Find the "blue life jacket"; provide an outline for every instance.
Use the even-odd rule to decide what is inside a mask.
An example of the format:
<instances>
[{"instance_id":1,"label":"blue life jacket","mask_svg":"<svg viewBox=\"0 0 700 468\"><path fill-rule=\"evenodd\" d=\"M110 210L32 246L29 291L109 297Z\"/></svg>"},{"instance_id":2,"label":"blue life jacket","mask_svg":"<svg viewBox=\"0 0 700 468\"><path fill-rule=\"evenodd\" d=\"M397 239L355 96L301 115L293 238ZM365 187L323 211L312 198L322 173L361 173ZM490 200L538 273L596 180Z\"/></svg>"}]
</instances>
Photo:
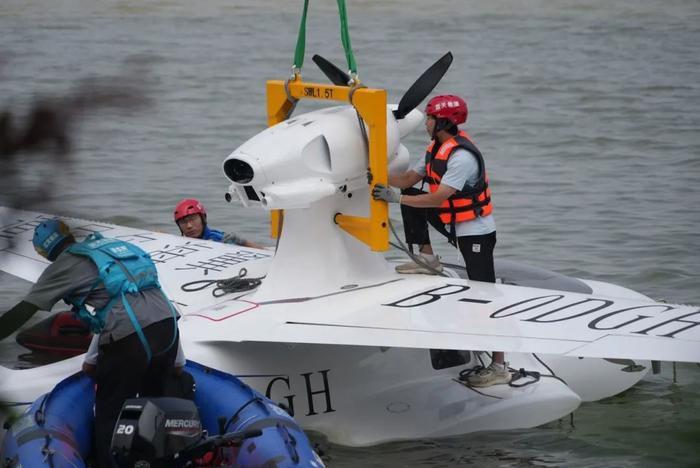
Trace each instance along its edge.
<instances>
[{"instance_id":1,"label":"blue life jacket","mask_svg":"<svg viewBox=\"0 0 700 468\"><path fill-rule=\"evenodd\" d=\"M210 240L218 242L222 242L224 237L224 232L216 230L211 229L207 226L205 226L202 233L201 238L205 240Z\"/></svg>"},{"instance_id":2,"label":"blue life jacket","mask_svg":"<svg viewBox=\"0 0 700 468\"><path fill-rule=\"evenodd\" d=\"M87 324L94 333L100 333L104 329L106 316L111 310L115 302L121 299L123 305L135 330L144 346L149 362L151 358L151 351L141 327L127 299L127 295L134 294L150 289L161 289L158 279L156 267L149 255L137 246L117 239L105 238L99 233L93 233L82 242L71 245L67 251L73 254L87 257L95 263L98 271L98 277L85 296L70 296L63 299L73 305L77 311L78 318ZM101 283L111 298L103 308L90 311L85 303L90 293ZM173 339L166 351L173 345L177 336L177 315L170 301L165 297L173 315L174 326Z\"/></svg>"}]
</instances>

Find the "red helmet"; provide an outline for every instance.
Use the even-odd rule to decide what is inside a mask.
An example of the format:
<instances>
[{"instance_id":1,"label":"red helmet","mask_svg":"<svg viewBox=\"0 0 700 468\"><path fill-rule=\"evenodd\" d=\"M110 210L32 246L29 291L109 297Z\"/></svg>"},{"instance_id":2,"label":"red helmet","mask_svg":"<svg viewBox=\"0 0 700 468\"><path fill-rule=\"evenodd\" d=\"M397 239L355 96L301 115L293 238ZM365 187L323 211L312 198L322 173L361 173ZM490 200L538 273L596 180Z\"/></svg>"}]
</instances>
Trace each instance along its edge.
<instances>
[{"instance_id":1,"label":"red helmet","mask_svg":"<svg viewBox=\"0 0 700 468\"><path fill-rule=\"evenodd\" d=\"M458 125L466 122L468 113L467 104L463 99L455 95L440 95L432 98L428 103L425 110L426 115L449 120L453 125Z\"/></svg>"},{"instance_id":2,"label":"red helmet","mask_svg":"<svg viewBox=\"0 0 700 468\"><path fill-rule=\"evenodd\" d=\"M205 219L206 215L206 211L203 205L196 199L190 198L188 199L184 199L177 204L174 211L174 220L177 224L177 221L189 215L194 214L199 214Z\"/></svg>"}]
</instances>

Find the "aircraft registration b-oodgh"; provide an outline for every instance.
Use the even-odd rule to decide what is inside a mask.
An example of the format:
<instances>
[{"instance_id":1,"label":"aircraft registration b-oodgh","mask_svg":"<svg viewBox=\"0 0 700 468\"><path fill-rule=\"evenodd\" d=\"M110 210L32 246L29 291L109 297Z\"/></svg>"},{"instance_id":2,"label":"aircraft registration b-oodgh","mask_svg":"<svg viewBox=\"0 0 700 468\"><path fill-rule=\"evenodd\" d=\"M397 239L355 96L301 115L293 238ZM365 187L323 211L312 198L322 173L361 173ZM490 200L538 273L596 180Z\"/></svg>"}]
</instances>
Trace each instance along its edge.
<instances>
[{"instance_id":1,"label":"aircraft registration b-oodgh","mask_svg":"<svg viewBox=\"0 0 700 468\"><path fill-rule=\"evenodd\" d=\"M407 167L408 152L400 140L421 124L422 114L414 108L426 97L446 71L452 58L449 53L421 76L396 106L387 106L384 90L345 86L345 75L323 59L317 60L336 86L303 83L299 75L288 82L268 82L268 115L271 126L245 143L224 160L223 171L232 183L228 195L238 197L245 207L272 210L279 243L275 252L174 236L100 222L64 218L79 239L94 231L130 242L149 252L157 266L162 285L183 316L180 323L184 351L190 359L238 376L273 399L286 402L303 428L324 432L332 442L350 445L369 445L391 440L445 436L477 431L535 426L567 415L583 401L600 399L630 388L646 374L650 360L700 362L700 307L660 303L628 289L606 283L570 278L508 262L496 262L498 284L470 281L449 268L447 276L399 275L380 252L388 247L388 210L385 203L371 200L370 189L374 183L386 183L387 173ZM33 227L51 215L0 208L0 270L34 282L48 263L32 250ZM81 366L80 357L29 370L1 370L2 394L15 402L31 401ZM532 371L513 384L473 390L458 382L459 371L487 361L478 350L503 350L512 368ZM192 281L231 278L244 268L248 277L265 277L257 289L215 297L210 286L199 290ZM346 100L351 104L326 108L288 118L297 99Z\"/></svg>"}]
</instances>

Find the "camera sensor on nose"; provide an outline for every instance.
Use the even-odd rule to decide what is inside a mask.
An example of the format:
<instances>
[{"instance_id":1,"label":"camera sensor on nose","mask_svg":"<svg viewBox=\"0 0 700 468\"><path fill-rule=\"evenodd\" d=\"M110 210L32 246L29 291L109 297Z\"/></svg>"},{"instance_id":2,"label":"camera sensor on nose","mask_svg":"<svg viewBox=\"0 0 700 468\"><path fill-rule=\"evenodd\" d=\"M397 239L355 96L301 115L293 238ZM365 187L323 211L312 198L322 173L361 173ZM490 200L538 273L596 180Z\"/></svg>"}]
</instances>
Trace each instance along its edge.
<instances>
[{"instance_id":1,"label":"camera sensor on nose","mask_svg":"<svg viewBox=\"0 0 700 468\"><path fill-rule=\"evenodd\" d=\"M239 159L229 159L224 162L223 170L226 176L232 181L239 184L246 184L252 181L254 177L254 171L250 164Z\"/></svg>"}]
</instances>

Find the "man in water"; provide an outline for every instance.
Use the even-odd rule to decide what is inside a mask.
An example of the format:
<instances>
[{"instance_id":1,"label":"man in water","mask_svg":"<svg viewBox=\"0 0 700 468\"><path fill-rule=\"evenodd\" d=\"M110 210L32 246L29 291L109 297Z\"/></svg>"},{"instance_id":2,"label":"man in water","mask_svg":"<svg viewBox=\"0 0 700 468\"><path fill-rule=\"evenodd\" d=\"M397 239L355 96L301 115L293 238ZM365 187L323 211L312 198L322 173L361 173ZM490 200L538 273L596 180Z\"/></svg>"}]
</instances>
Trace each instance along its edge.
<instances>
[{"instance_id":1,"label":"man in water","mask_svg":"<svg viewBox=\"0 0 700 468\"><path fill-rule=\"evenodd\" d=\"M204 206L197 199L189 198L180 201L175 208L174 213L174 219L183 236L191 238L196 238L234 244L252 248L263 249L266 248L261 245L247 240L234 233L227 233L209 228L207 224L207 215Z\"/></svg>"},{"instance_id":2,"label":"man in water","mask_svg":"<svg viewBox=\"0 0 700 468\"><path fill-rule=\"evenodd\" d=\"M431 139L423 160L406 172L389 176L389 185L403 189L401 194L378 184L373 189L373 198L400 204L406 232L406 243L419 245L419 263L411 262L395 267L398 273L424 273L433 274L442 270L439 260L433 252L428 233L428 220L458 248L464 259L469 280L495 283L493 252L496 242L496 228L492 210L491 195L483 157L469 135L457 127L466 122L468 113L466 102L457 95L440 95L430 100L426 107L426 130ZM511 375L505 362L503 352L493 352L491 365L465 378L470 385L482 387L510 382ZM420 181L429 184L430 193L426 193L411 187Z\"/></svg>"}]
</instances>

